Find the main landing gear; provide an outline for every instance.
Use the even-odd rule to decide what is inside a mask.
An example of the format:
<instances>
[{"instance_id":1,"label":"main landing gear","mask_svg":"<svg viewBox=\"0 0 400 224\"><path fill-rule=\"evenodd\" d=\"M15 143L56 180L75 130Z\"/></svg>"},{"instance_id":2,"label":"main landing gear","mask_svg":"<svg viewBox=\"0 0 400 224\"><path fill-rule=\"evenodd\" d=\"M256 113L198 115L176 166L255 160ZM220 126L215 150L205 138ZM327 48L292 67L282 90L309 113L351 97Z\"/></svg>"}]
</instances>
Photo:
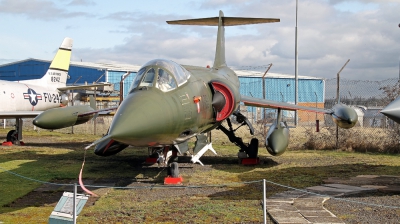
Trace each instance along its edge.
<instances>
[{"instance_id":1,"label":"main landing gear","mask_svg":"<svg viewBox=\"0 0 400 224\"><path fill-rule=\"evenodd\" d=\"M233 129L232 124L229 117L225 120L227 121L229 128L229 130L222 125L220 125L217 129L221 130L223 132L228 136L229 140L240 148L238 155L239 160L241 160L244 165L243 160L250 161L249 163L247 162L244 164L254 164L258 163L258 139L256 138L252 138L249 144L245 144L242 139L242 138L235 136L235 131L246 124L249 128L250 134L254 136L254 129L251 124L246 117L239 112L234 112L233 115L237 117L236 118L237 122L241 124L235 129Z\"/></svg>"},{"instance_id":2,"label":"main landing gear","mask_svg":"<svg viewBox=\"0 0 400 224\"><path fill-rule=\"evenodd\" d=\"M24 145L24 142L20 140L22 140L22 128L23 122L22 118L16 118L15 126L15 130L10 130L7 134L6 138L6 142L3 142L2 145Z\"/></svg>"}]
</instances>

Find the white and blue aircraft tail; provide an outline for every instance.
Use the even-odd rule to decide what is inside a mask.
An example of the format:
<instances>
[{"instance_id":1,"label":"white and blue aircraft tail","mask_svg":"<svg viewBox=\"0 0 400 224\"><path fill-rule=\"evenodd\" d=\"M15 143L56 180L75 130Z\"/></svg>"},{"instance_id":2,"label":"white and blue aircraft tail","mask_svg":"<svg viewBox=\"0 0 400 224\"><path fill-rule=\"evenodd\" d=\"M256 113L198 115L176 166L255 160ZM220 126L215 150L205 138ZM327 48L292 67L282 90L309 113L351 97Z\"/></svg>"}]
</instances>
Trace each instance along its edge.
<instances>
[{"instance_id":1,"label":"white and blue aircraft tail","mask_svg":"<svg viewBox=\"0 0 400 224\"><path fill-rule=\"evenodd\" d=\"M81 89L95 87L106 84L99 84L80 86L66 86L67 81L73 42L71 38L66 37L59 48L49 68L42 78L15 82L0 80L0 102L2 106L0 109L0 119L5 119L16 118L16 129L8 132L7 137L7 142L15 144L20 144L22 139L22 128L23 122L22 118L35 118L43 112L51 109L58 108L67 109L68 100L68 96L61 92L70 89ZM73 106L68 108L68 113L75 113L75 117L69 119L69 126L76 124L79 119L78 116L85 113L84 120L86 121L93 117L94 110L89 106ZM56 111L59 115L64 114L63 111ZM46 123L41 127L46 128ZM83 123L82 118L79 123ZM47 128L50 129L57 129L55 128Z\"/></svg>"}]
</instances>

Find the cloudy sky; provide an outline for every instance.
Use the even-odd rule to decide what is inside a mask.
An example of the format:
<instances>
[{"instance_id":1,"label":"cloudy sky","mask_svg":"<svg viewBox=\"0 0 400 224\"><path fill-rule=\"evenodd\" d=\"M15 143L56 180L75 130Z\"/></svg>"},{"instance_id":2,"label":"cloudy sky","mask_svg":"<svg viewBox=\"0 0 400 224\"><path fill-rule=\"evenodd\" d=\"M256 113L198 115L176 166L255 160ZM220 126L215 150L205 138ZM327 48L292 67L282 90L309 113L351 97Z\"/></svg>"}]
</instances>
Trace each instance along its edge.
<instances>
[{"instance_id":1,"label":"cloudy sky","mask_svg":"<svg viewBox=\"0 0 400 224\"><path fill-rule=\"evenodd\" d=\"M152 0L143 1L103 0L0 0L0 64L8 63L29 58L51 60L64 37L68 36L74 39L72 60L77 61L126 63L140 65L154 58L167 58L179 63L203 66L211 65L214 59L216 27L167 25L165 21L170 20L209 17L216 17L220 9L227 16L281 18L279 23L232 27L226 27L226 57L228 65L238 68L265 70L267 64L273 63L270 73L295 74L295 22L296 0L176 0L172 1ZM348 79L379 80L399 77L400 45L400 0L298 0L298 41L299 75L333 78L349 58L350 62L342 72L340 76Z\"/></svg>"}]
</instances>

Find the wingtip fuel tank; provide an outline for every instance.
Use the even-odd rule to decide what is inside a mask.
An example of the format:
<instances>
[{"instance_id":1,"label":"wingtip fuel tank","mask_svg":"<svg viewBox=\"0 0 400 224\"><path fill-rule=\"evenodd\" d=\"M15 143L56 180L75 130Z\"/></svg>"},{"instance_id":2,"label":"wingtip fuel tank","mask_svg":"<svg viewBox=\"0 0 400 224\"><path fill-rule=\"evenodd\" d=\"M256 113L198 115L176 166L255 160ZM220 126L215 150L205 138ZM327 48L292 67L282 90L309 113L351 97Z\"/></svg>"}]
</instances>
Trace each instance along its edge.
<instances>
[{"instance_id":1,"label":"wingtip fuel tank","mask_svg":"<svg viewBox=\"0 0 400 224\"><path fill-rule=\"evenodd\" d=\"M81 106L65 107L60 108L56 108L47 110L40 114L33 120L33 124L38 127L45 129L58 129L68 127L75 125L81 124L86 122L93 118L94 114L90 114L82 116L81 115L95 110L86 104Z\"/></svg>"},{"instance_id":2,"label":"wingtip fuel tank","mask_svg":"<svg viewBox=\"0 0 400 224\"><path fill-rule=\"evenodd\" d=\"M336 104L336 105L332 107L332 116L333 120L338 126L342 128L347 129L354 127L358 120L358 116L355 110L355 109L343 104Z\"/></svg>"},{"instance_id":3,"label":"wingtip fuel tank","mask_svg":"<svg viewBox=\"0 0 400 224\"><path fill-rule=\"evenodd\" d=\"M282 123L278 126L275 124L272 125L267 133L266 139L265 141L265 145L269 153L274 156L278 156L284 153L289 143L289 130L287 126L284 122L280 122Z\"/></svg>"}]
</instances>

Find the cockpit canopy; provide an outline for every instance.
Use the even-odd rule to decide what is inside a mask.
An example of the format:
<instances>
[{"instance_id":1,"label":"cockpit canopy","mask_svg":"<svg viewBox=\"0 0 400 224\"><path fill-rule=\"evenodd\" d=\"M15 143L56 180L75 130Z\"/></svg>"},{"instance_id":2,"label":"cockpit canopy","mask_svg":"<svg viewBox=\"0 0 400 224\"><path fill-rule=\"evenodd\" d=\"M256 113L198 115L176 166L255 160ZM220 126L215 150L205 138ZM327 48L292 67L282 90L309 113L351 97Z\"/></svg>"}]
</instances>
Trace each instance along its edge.
<instances>
[{"instance_id":1,"label":"cockpit canopy","mask_svg":"<svg viewBox=\"0 0 400 224\"><path fill-rule=\"evenodd\" d=\"M151 87L155 87L159 89L164 92L167 92L173 90L187 82L191 74L184 68L180 65L172 61L163 59L156 59L146 63L138 72L135 79L132 84L129 93L138 87L144 87L142 86Z\"/></svg>"}]
</instances>

